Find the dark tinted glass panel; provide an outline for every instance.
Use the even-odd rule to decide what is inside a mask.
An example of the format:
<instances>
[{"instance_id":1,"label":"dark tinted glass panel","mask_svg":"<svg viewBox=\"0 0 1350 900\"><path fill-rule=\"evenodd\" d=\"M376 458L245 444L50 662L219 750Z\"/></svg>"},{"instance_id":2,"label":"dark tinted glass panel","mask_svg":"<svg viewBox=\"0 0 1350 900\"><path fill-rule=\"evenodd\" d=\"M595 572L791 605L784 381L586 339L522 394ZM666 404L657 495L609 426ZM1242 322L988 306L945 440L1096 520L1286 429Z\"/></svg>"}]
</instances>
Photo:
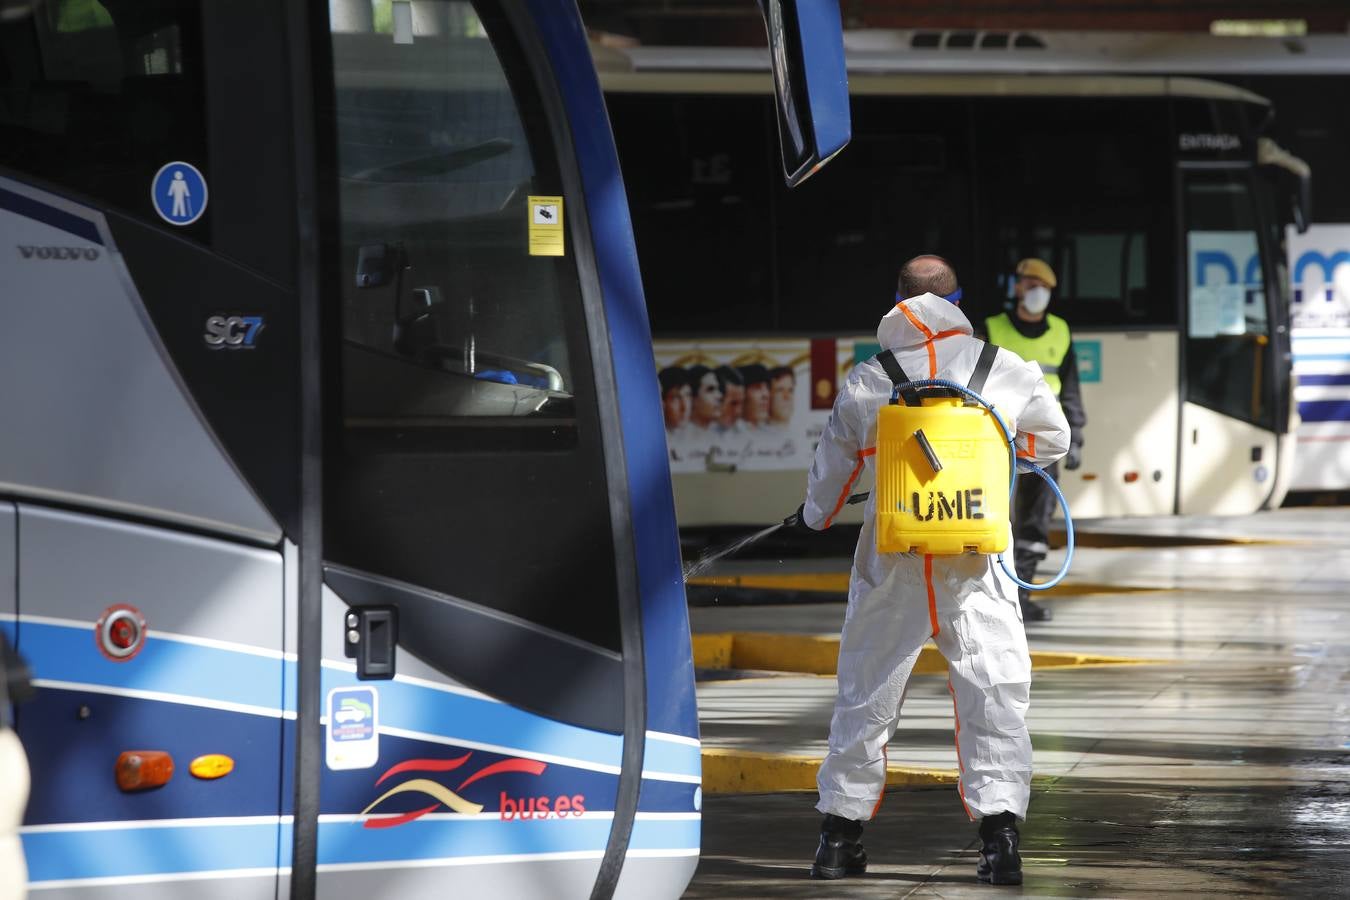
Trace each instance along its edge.
<instances>
[{"instance_id":1,"label":"dark tinted glass panel","mask_svg":"<svg viewBox=\"0 0 1350 900\"><path fill-rule=\"evenodd\" d=\"M965 100L858 97L853 100L854 139L836 159L804 185L779 197L775 225L780 280L778 322L782 330L817 333L873 331L879 319L893 304L899 267L908 257L934 252L951 260L963 276L972 260L968 104Z\"/></svg>"},{"instance_id":2,"label":"dark tinted glass panel","mask_svg":"<svg viewBox=\"0 0 1350 900\"><path fill-rule=\"evenodd\" d=\"M1281 145L1308 163L1313 172L1314 194L1312 217L1314 222L1339 223L1350 221L1350 179L1338 176L1345 166L1345 148L1350 146L1350 117L1328 114L1329 110L1350 110L1350 79L1342 75L1291 75L1242 77L1225 74L1221 79L1233 82L1271 100L1275 114L1267 133Z\"/></svg>"},{"instance_id":3,"label":"dark tinted glass panel","mask_svg":"<svg viewBox=\"0 0 1350 900\"><path fill-rule=\"evenodd\" d=\"M0 10L0 164L158 222L150 201L152 180L161 166L172 161L187 161L199 169L210 184L200 15L197 2L101 3L91 0L54 0L12 5ZM190 236L206 241L210 218L205 217L183 229ZM201 198L189 195L181 200L194 203Z\"/></svg>"},{"instance_id":4,"label":"dark tinted glass panel","mask_svg":"<svg viewBox=\"0 0 1350 900\"><path fill-rule=\"evenodd\" d=\"M983 316L994 312L1012 296L1012 272L1019 258L1037 256L1049 262L1059 276L1051 311L1066 318L1073 327L1167 326L1176 324L1176 302L1172 266L1173 186L1165 104L1158 100L1096 102L1085 98L981 100L977 105L980 200L976 216L980 245L978 280L967 287L968 305Z\"/></svg>"},{"instance_id":5,"label":"dark tinted glass panel","mask_svg":"<svg viewBox=\"0 0 1350 900\"><path fill-rule=\"evenodd\" d=\"M1245 170L1185 172L1186 241L1188 261L1186 368L1186 398L1192 402L1268 428L1273 422L1272 393L1264 383L1274 359L1259 247L1258 228L1251 173Z\"/></svg>"},{"instance_id":6,"label":"dark tinted glass panel","mask_svg":"<svg viewBox=\"0 0 1350 900\"><path fill-rule=\"evenodd\" d=\"M209 246L214 252L284 285L293 282L294 234L291 129L283 6L269 0L202 3L198 0L48 0L44 2L0 3L0 168L51 186L84 202L129 214L159 229ZM176 177L192 174L178 163L195 167L203 180Z\"/></svg>"},{"instance_id":7,"label":"dark tinted glass panel","mask_svg":"<svg viewBox=\"0 0 1350 900\"><path fill-rule=\"evenodd\" d=\"M341 341L330 348L336 377L326 464L325 552L330 561L489 606L604 646L618 648L618 612L606 481L576 258L588 250L564 227L561 256L531 237L532 226L564 223L580 197L564 197L561 166L541 97L508 21L480 6L442 0L415 5L410 18L399 19L399 4L333 17L334 106L324 110L323 123L336 142L329 268Z\"/></svg>"},{"instance_id":8,"label":"dark tinted glass panel","mask_svg":"<svg viewBox=\"0 0 1350 900\"><path fill-rule=\"evenodd\" d=\"M946 46L953 49L966 49L974 47L976 34L973 32L956 32L951 34L948 38Z\"/></svg>"},{"instance_id":9,"label":"dark tinted glass panel","mask_svg":"<svg viewBox=\"0 0 1350 900\"><path fill-rule=\"evenodd\" d=\"M712 333L773 329L773 229L769 225L776 196L783 191L772 104L768 97L685 96L609 94L607 100L626 183L652 328L658 335L669 336L683 332Z\"/></svg>"}]
</instances>

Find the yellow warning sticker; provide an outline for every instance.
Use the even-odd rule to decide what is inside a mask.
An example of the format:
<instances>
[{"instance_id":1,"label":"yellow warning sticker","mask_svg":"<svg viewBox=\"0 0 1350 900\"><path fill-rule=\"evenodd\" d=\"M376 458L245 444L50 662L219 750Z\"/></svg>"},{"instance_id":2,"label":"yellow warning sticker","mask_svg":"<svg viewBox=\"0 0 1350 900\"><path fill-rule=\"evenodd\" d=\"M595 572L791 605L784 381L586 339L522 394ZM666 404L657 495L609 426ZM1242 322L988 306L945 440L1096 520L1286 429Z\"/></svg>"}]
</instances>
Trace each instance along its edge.
<instances>
[{"instance_id":1,"label":"yellow warning sticker","mask_svg":"<svg viewBox=\"0 0 1350 900\"><path fill-rule=\"evenodd\" d=\"M533 256L564 256L563 201L561 196L532 196L528 197L527 205L529 217L528 231L529 235L529 254Z\"/></svg>"}]
</instances>

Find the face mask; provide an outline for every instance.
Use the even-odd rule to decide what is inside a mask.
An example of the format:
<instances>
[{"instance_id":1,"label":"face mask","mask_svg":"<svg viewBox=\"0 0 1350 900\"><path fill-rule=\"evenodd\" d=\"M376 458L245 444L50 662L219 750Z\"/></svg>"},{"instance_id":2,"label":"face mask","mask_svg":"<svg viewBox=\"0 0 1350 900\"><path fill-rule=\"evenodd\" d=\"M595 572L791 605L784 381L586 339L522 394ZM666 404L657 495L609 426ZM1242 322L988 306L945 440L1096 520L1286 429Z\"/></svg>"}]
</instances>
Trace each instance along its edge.
<instances>
[{"instance_id":1,"label":"face mask","mask_svg":"<svg viewBox=\"0 0 1350 900\"><path fill-rule=\"evenodd\" d=\"M1025 291L1021 302L1025 310L1032 315L1038 315L1044 312L1048 306L1051 294L1049 288L1040 286L1030 288Z\"/></svg>"}]
</instances>

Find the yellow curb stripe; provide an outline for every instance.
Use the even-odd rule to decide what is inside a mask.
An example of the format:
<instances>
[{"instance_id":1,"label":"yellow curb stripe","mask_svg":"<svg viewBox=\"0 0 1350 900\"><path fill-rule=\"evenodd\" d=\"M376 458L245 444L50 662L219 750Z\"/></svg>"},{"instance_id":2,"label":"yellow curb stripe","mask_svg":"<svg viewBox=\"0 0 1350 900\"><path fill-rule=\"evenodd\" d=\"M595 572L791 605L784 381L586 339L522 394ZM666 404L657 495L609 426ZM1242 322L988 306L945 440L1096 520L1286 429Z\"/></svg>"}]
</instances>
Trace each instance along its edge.
<instances>
[{"instance_id":1,"label":"yellow curb stripe","mask_svg":"<svg viewBox=\"0 0 1350 900\"><path fill-rule=\"evenodd\" d=\"M849 586L849 573L758 574L702 576L689 578L687 584L705 587L719 587L804 592L847 594ZM1094 582L1067 582L1038 593L1037 597L1076 596L1172 591L1176 589L1166 587L1117 585Z\"/></svg>"},{"instance_id":2,"label":"yellow curb stripe","mask_svg":"<svg viewBox=\"0 0 1350 900\"><path fill-rule=\"evenodd\" d=\"M700 668L719 669L732 668L732 651L734 635L726 633L700 634L696 633L692 635L693 658L695 667Z\"/></svg>"},{"instance_id":3,"label":"yellow curb stripe","mask_svg":"<svg viewBox=\"0 0 1350 900\"><path fill-rule=\"evenodd\" d=\"M822 758L816 757L705 748L702 753L702 787L705 793L718 794L817 790L816 777ZM948 786L957 784L958 771L894 766L887 766L886 786L890 788L915 788Z\"/></svg>"},{"instance_id":4,"label":"yellow curb stripe","mask_svg":"<svg viewBox=\"0 0 1350 900\"><path fill-rule=\"evenodd\" d=\"M836 635L823 635L738 632L699 634L693 636L695 667L709 669L724 668L822 675L836 675L840 638ZM1030 652L1033 670L1072 667L1166 664L1166 660L1056 651L1039 651ZM949 666L934 644L926 644L921 650L913 671L915 675L946 674Z\"/></svg>"},{"instance_id":5,"label":"yellow curb stripe","mask_svg":"<svg viewBox=\"0 0 1350 900\"><path fill-rule=\"evenodd\" d=\"M1085 532L1079 531L1075 533L1075 547L1088 547L1106 549L1159 547L1193 547L1216 546L1292 545L1297 542L1287 540L1238 536L1200 535L1184 535L1114 532ZM1054 548L1062 548L1065 543L1065 532L1061 529L1050 531L1050 545Z\"/></svg>"}]
</instances>

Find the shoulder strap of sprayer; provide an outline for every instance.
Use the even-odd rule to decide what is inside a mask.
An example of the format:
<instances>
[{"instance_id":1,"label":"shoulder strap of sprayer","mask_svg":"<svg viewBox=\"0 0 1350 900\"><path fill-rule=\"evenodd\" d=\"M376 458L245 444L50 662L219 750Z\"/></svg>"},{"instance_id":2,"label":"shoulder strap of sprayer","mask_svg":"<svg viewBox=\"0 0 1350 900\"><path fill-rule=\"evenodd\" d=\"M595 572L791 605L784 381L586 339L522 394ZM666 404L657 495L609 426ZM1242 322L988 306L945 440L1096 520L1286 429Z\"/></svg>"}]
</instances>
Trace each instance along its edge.
<instances>
[{"instance_id":1,"label":"shoulder strap of sprayer","mask_svg":"<svg viewBox=\"0 0 1350 900\"><path fill-rule=\"evenodd\" d=\"M875 356L894 385L895 393L892 397L892 403L896 402L895 394L904 399L907 406L920 406L919 391L912 386L912 381L904 371L890 350L883 350ZM982 341L982 349L975 368L967 387L978 395L983 389L996 357L998 349L996 345Z\"/></svg>"},{"instance_id":2,"label":"shoulder strap of sprayer","mask_svg":"<svg viewBox=\"0 0 1350 900\"><path fill-rule=\"evenodd\" d=\"M917 389L912 386L912 381L906 374L896 359L892 351L888 349L877 354L876 358L886 372L894 387L891 403L896 403L896 394L903 398L907 406L915 407L921 405Z\"/></svg>"},{"instance_id":3,"label":"shoulder strap of sprayer","mask_svg":"<svg viewBox=\"0 0 1350 900\"><path fill-rule=\"evenodd\" d=\"M992 343L984 342L973 374L967 385L970 391L979 394L983 389L997 354L998 347Z\"/></svg>"}]
</instances>

